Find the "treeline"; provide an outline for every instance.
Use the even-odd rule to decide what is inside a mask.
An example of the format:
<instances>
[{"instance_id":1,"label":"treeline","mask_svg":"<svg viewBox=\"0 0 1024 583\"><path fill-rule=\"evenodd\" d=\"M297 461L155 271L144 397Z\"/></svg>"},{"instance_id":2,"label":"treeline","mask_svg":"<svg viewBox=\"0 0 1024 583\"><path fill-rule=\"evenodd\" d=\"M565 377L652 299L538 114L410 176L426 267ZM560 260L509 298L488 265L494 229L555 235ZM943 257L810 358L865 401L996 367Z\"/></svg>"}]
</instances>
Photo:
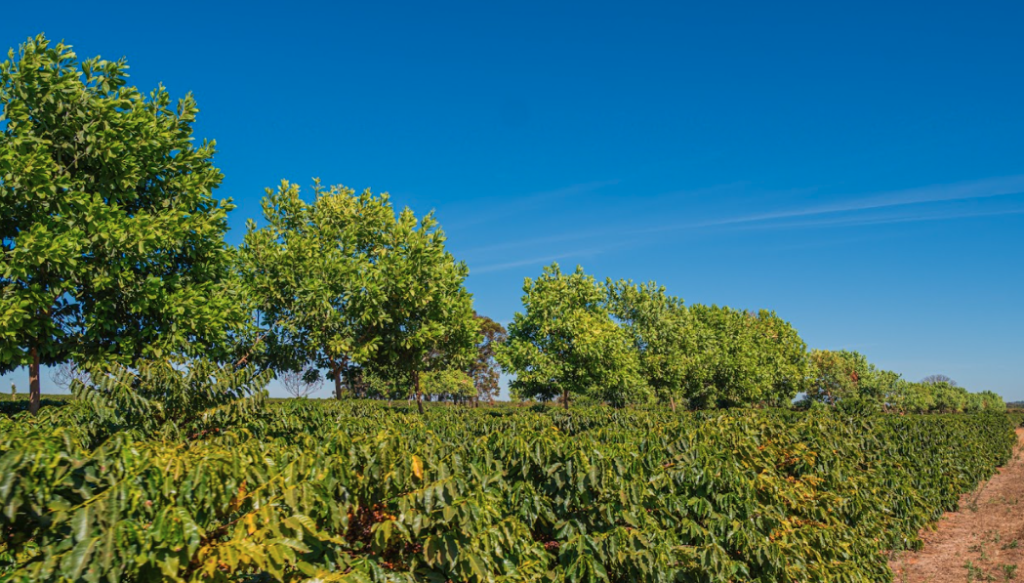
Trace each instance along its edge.
<instances>
[{"instance_id":1,"label":"treeline","mask_svg":"<svg viewBox=\"0 0 1024 583\"><path fill-rule=\"evenodd\" d=\"M917 411L1002 408L1002 400L990 392L973 395L950 385L907 383L895 374L876 370L857 353L809 351L794 329L772 311L748 312L713 306L687 306L657 285L597 281L580 271L563 275L555 264L525 285L524 308L506 331L497 322L476 314L464 284L469 269L446 250L446 237L433 214L417 217L411 209L395 209L387 195L313 183L311 200L304 200L297 185L285 181L265 194L262 222L248 221L243 243L235 248L224 241L232 201L213 197L224 176L213 164L215 142L196 142L192 132L198 108L190 94L174 103L163 86L147 94L127 84L127 62L78 58L69 46L39 36L26 42L0 66L0 232L3 268L0 279L0 373L28 367L31 411L39 410L41 367L59 367L76 393L84 394L131 370L124 382L138 384L140 372L170 362L174 371L198 370L278 375L295 394L308 394L327 381L337 397L406 398L469 401L492 398L498 391L499 367L515 377L510 389L517 399L591 400L615 405L661 403L698 409L758 405L786 405L799 395L823 404Z\"/></svg>"},{"instance_id":2,"label":"treeline","mask_svg":"<svg viewBox=\"0 0 1024 583\"><path fill-rule=\"evenodd\" d=\"M771 311L753 312L700 304L689 306L654 282L639 284L628 281L598 281L578 267L574 273L563 273L557 264L547 267L537 280L527 279L524 288L524 312L516 314L508 332L508 341L498 347L498 359L507 372L516 374L510 388L518 398L548 400L558 398L567 408L572 397L621 405L657 402L700 409L746 406L787 406L800 396L800 406L831 405L847 408L902 412L1006 410L1002 397L990 391L970 393L944 377L911 383L894 372L876 369L863 355L853 351L809 350L794 328Z\"/></svg>"}]
</instances>

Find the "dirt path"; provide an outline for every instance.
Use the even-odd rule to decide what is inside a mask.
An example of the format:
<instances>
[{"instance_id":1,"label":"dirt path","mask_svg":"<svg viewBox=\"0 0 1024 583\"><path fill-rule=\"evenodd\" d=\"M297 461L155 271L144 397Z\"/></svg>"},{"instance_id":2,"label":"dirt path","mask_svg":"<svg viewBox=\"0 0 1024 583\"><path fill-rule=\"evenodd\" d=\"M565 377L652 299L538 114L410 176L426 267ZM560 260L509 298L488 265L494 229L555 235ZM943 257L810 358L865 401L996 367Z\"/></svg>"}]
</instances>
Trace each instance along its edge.
<instances>
[{"instance_id":1,"label":"dirt path","mask_svg":"<svg viewBox=\"0 0 1024 583\"><path fill-rule=\"evenodd\" d=\"M990 479L975 491L961 497L958 513L945 513L934 529L922 532L924 546L921 551L903 553L890 562L896 583L968 583L988 581L1024 581L1024 461L1021 454L1024 449L1024 427L1017 430L1018 442L1013 458Z\"/></svg>"}]
</instances>

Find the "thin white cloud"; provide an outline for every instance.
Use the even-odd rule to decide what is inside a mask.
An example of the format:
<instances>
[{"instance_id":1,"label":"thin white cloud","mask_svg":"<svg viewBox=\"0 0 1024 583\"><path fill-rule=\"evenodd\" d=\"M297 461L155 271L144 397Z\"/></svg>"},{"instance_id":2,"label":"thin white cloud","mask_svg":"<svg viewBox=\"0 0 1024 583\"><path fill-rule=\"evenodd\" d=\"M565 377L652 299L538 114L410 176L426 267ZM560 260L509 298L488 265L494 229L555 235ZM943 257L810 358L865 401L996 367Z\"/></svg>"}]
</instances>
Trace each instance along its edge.
<instances>
[{"instance_id":1,"label":"thin white cloud","mask_svg":"<svg viewBox=\"0 0 1024 583\"><path fill-rule=\"evenodd\" d=\"M529 265L544 264L568 257L585 255L594 253L594 251L581 253L567 253L540 257L536 257L508 262L488 265L476 268L470 267L470 274L477 274L501 271Z\"/></svg>"},{"instance_id":2,"label":"thin white cloud","mask_svg":"<svg viewBox=\"0 0 1024 583\"><path fill-rule=\"evenodd\" d=\"M923 214L915 205L956 202L1024 194L1024 175L1011 176L877 193L839 202L780 211L707 220L665 224L631 229L623 226L613 229L597 229L559 234L531 239L521 239L473 249L473 253L486 253L562 242L614 237L622 244L624 238L632 238L634 244L643 244L642 236L675 231L719 228L738 229L772 229L874 225L962 219L977 217L1024 214L1024 208L967 211L959 210L941 210ZM611 248L606 245L580 252L560 254L488 265L475 269L475 273L498 271L574 256L599 254ZM884 216L872 211L890 211Z\"/></svg>"},{"instance_id":3,"label":"thin white cloud","mask_svg":"<svg viewBox=\"0 0 1024 583\"><path fill-rule=\"evenodd\" d=\"M944 212L925 214L903 214L884 216L854 216L780 222L772 222L757 224L742 225L741 228L750 229L766 229L807 228L831 226L864 226L888 224L951 220L996 216L1024 214L1024 208L1013 208L984 211L952 212Z\"/></svg>"},{"instance_id":4,"label":"thin white cloud","mask_svg":"<svg viewBox=\"0 0 1024 583\"><path fill-rule=\"evenodd\" d=\"M919 204L987 198L1024 193L1024 175L1011 176L941 185L936 185L881 193L833 204L729 218L703 223L704 226L718 226L838 213L871 210Z\"/></svg>"}]
</instances>

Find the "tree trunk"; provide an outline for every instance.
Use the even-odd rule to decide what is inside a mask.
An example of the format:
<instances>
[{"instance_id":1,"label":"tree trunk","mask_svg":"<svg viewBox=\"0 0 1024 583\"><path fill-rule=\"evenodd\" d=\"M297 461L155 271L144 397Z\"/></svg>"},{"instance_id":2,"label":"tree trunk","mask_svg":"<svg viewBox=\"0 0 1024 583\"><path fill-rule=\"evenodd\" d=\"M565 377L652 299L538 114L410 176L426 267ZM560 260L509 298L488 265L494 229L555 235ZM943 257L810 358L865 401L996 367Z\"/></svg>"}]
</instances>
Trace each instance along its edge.
<instances>
[{"instance_id":1,"label":"tree trunk","mask_svg":"<svg viewBox=\"0 0 1024 583\"><path fill-rule=\"evenodd\" d=\"M343 358L337 364L332 356L329 360L334 378L335 392L335 398L339 400L342 399L343 393L341 374L342 370L347 366L347 358Z\"/></svg>"},{"instance_id":2,"label":"tree trunk","mask_svg":"<svg viewBox=\"0 0 1024 583\"><path fill-rule=\"evenodd\" d=\"M30 353L32 360L30 367L29 399L30 397L29 409L31 414L36 415L40 407L41 394L40 387L40 358L37 348L34 347L30 349Z\"/></svg>"},{"instance_id":3,"label":"tree trunk","mask_svg":"<svg viewBox=\"0 0 1024 583\"><path fill-rule=\"evenodd\" d=\"M418 371L414 371L412 375L413 377L414 388L418 409L420 414L424 414L425 412L422 401L422 395L420 387L419 376Z\"/></svg>"},{"instance_id":4,"label":"tree trunk","mask_svg":"<svg viewBox=\"0 0 1024 583\"><path fill-rule=\"evenodd\" d=\"M676 410L676 405L674 399L674 397L670 395L670 402L672 411L675 412Z\"/></svg>"},{"instance_id":5,"label":"tree trunk","mask_svg":"<svg viewBox=\"0 0 1024 583\"><path fill-rule=\"evenodd\" d=\"M563 392L563 404L565 409L569 411L569 391L570 390L566 389Z\"/></svg>"},{"instance_id":6,"label":"tree trunk","mask_svg":"<svg viewBox=\"0 0 1024 583\"><path fill-rule=\"evenodd\" d=\"M342 387L339 368L332 363L335 388L335 398L340 400L342 397Z\"/></svg>"}]
</instances>

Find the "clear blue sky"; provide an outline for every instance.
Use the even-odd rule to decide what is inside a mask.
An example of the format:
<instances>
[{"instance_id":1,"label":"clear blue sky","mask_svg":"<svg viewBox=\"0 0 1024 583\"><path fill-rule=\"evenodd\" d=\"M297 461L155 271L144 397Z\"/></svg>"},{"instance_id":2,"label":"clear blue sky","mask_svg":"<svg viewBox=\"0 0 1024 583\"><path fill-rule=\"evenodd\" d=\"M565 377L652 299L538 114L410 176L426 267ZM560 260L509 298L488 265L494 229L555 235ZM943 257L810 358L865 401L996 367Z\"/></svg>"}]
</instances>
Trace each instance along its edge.
<instances>
[{"instance_id":1,"label":"clear blue sky","mask_svg":"<svg viewBox=\"0 0 1024 583\"><path fill-rule=\"evenodd\" d=\"M421 213L435 208L454 251L473 271L468 282L479 311L505 323L520 306L522 281L553 260L604 277L656 280L687 301L773 309L794 324L811 347L859 349L878 365L914 379L943 372L973 390L992 389L1012 400L1024 399L1024 90L1024 3L1014 2L755 2L575 3L195 2L115 4L104 10L83 2L10 2L0 19L0 44L13 47L38 31L73 44L81 56L129 57L133 83L147 90L162 81L176 96L192 90L201 108L197 135L217 139L225 182L219 194L236 200L230 242L239 242L246 218L257 217L263 189L285 178L306 185L313 179L391 193L395 201Z\"/></svg>"}]
</instances>

